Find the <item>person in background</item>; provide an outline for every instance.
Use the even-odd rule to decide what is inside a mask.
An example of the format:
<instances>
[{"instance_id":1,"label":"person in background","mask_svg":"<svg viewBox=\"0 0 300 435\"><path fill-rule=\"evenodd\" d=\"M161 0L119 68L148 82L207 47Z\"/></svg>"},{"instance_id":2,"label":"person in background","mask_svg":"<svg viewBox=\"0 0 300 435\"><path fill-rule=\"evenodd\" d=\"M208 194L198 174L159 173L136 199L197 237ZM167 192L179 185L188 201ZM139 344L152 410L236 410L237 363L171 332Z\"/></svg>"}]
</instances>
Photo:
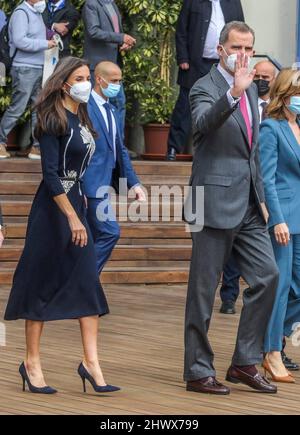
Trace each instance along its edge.
<instances>
[{"instance_id":1,"label":"person in background","mask_svg":"<svg viewBox=\"0 0 300 435\"><path fill-rule=\"evenodd\" d=\"M2 29L5 25L7 21L7 18L5 13L1 8L0 11L0 33Z\"/></svg>"},{"instance_id":2,"label":"person in background","mask_svg":"<svg viewBox=\"0 0 300 435\"><path fill-rule=\"evenodd\" d=\"M64 47L63 51L60 54L61 57L65 56L69 56L71 53L70 46L72 35L72 33L78 25L80 14L69 0L50 0L47 2L47 6L43 14L43 19L45 24L47 28L52 30L57 33L61 36Z\"/></svg>"},{"instance_id":3,"label":"person in background","mask_svg":"<svg viewBox=\"0 0 300 435\"><path fill-rule=\"evenodd\" d=\"M115 108L109 102L109 98L117 95L120 89L120 83L122 79L122 72L117 64L110 62L101 62L95 68L95 85L88 104L88 112L94 128L98 135L96 139L96 149L89 166L84 176L83 188L88 201L87 219L93 235L97 261L97 268L99 275L109 258L120 236L120 229L110 203L109 190L111 186L118 188L120 178L127 180L127 188L134 189L137 200L144 201L145 195L138 178L133 168L126 148L125 148Z\"/></svg>"},{"instance_id":4,"label":"person in background","mask_svg":"<svg viewBox=\"0 0 300 435\"><path fill-rule=\"evenodd\" d=\"M239 295L239 283L241 275L235 260L232 255L223 270L222 286L220 290L220 294L222 302L220 313L225 314L235 314L236 312L235 305ZM254 67L256 73L254 79L254 83L256 84L258 91L258 105L260 120L260 122L266 118L266 108L270 100L270 93L276 77L276 69L270 61L259 61Z\"/></svg>"},{"instance_id":5,"label":"person in background","mask_svg":"<svg viewBox=\"0 0 300 435\"><path fill-rule=\"evenodd\" d=\"M102 61L110 61L122 67L122 62L121 51L127 51L133 48L136 43L136 39L129 35L123 32L122 21L119 10L114 0L86 0L83 8L82 15L84 26L84 46L83 55L90 62L92 78L93 81L94 71L97 64ZM120 130L124 138L125 127L126 99L123 84L121 83L120 93L114 98L110 98L110 102L116 107L119 120Z\"/></svg>"},{"instance_id":6,"label":"person in background","mask_svg":"<svg viewBox=\"0 0 300 435\"><path fill-rule=\"evenodd\" d=\"M276 69L274 65L269 61L260 61L253 67L256 71L254 82L257 86L258 92L258 103L260 118L260 123L266 119L266 112L267 106L270 101L270 96L271 90L276 78Z\"/></svg>"},{"instance_id":7,"label":"person in background","mask_svg":"<svg viewBox=\"0 0 300 435\"><path fill-rule=\"evenodd\" d=\"M300 322L300 221L299 217L300 203L300 124L298 118L300 114L300 72L291 68L282 70L278 76L272 89L270 102L267 108L267 119L262 123L260 133L260 147L261 165L266 197L266 202L270 217L268 224L276 260L280 273L275 302L266 334L264 350L266 354L263 365L274 381L290 383L294 384L295 380L285 366L282 360L281 353L283 349L282 342L282 337L290 337L293 332L294 326Z\"/></svg>"},{"instance_id":8,"label":"person in background","mask_svg":"<svg viewBox=\"0 0 300 435\"><path fill-rule=\"evenodd\" d=\"M217 49L220 33L225 24L231 21L244 21L244 16L240 0L183 0L182 8L178 19L176 33L176 44L177 62L179 66L178 79L177 83L180 87L179 94L171 119L171 126L168 141L168 149L166 157L167 161L176 161L176 153L182 153L188 141L192 126L189 102L189 94L190 90L196 81L201 77L205 76L210 70L212 65L219 62L219 57Z\"/></svg>"},{"instance_id":9,"label":"person in background","mask_svg":"<svg viewBox=\"0 0 300 435\"><path fill-rule=\"evenodd\" d=\"M44 59L44 51L57 45L54 40L47 40L46 33L46 27L43 21L42 15L47 4L43 1L35 0L29 0L21 3L14 11L9 22L9 32L10 54L13 59L11 71L12 83L12 92L11 101L2 118L0 124L0 159L4 159L11 156L6 150L7 142L7 136L15 126L25 111L29 103L34 105L41 87L42 82ZM28 156L32 159L40 159L40 152L38 140L34 137L34 128L36 124L36 112L32 111L31 121L32 125L32 129L33 145Z\"/></svg>"}]
</instances>

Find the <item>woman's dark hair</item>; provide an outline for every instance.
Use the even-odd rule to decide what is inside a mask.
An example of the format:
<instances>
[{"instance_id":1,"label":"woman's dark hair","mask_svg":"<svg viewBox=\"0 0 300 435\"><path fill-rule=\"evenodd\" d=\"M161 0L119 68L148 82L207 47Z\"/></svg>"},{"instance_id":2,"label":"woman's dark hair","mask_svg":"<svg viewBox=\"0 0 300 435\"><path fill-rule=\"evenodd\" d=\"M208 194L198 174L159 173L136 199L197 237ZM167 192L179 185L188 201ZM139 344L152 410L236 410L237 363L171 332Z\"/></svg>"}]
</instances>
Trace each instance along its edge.
<instances>
[{"instance_id":1,"label":"woman's dark hair","mask_svg":"<svg viewBox=\"0 0 300 435\"><path fill-rule=\"evenodd\" d=\"M69 76L77 69L83 66L89 66L88 62L82 59L70 56L61 59L58 63L53 73L46 82L38 98L35 108L37 112L37 123L34 135L39 140L44 133L59 136L66 134L68 126L67 114L63 104L63 94L64 96L63 86L68 80ZM88 115L87 104L81 103L78 109L78 116L81 124L87 127L96 138L96 134Z\"/></svg>"}]
</instances>

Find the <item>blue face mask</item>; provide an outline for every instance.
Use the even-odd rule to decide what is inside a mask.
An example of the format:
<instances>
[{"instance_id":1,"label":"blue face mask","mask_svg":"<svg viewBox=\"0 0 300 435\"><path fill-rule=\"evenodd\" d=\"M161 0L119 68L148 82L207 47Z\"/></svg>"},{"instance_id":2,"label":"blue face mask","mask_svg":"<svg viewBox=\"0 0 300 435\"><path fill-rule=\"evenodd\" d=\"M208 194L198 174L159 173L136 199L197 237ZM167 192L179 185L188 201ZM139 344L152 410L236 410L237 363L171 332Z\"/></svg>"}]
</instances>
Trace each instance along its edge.
<instances>
[{"instance_id":1,"label":"blue face mask","mask_svg":"<svg viewBox=\"0 0 300 435\"><path fill-rule=\"evenodd\" d=\"M300 114L300 96L292 96L290 99L290 104L288 105L288 109L292 112L298 115Z\"/></svg>"},{"instance_id":2,"label":"blue face mask","mask_svg":"<svg viewBox=\"0 0 300 435\"><path fill-rule=\"evenodd\" d=\"M101 89L104 95L108 98L114 98L117 96L120 91L121 86L120 84L108 83L106 80L102 78L108 85L108 87L106 88L101 87Z\"/></svg>"}]
</instances>

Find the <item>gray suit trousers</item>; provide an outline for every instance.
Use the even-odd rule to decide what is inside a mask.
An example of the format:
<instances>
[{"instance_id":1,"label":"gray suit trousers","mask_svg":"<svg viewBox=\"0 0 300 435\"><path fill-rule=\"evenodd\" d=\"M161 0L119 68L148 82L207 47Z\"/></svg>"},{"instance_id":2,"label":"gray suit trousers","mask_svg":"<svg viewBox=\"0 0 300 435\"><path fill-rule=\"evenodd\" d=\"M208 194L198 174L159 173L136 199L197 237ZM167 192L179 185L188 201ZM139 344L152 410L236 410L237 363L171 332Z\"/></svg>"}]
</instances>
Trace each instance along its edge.
<instances>
[{"instance_id":1,"label":"gray suit trousers","mask_svg":"<svg viewBox=\"0 0 300 435\"><path fill-rule=\"evenodd\" d=\"M208 334L214 303L216 290L220 280L222 271L232 252L235 257L242 276L250 287L244 291L243 300L244 304L242 310L235 350L232 363L239 366L255 365L261 362L264 338L268 323L271 316L278 280L278 272L267 227L258 210L257 205L252 203L248 208L243 220L237 228L225 230L205 227L201 232L192 233L193 245L186 308L185 331L185 358L184 381L195 380L216 375L213 363L214 355L208 339ZM226 324L222 333L226 333Z\"/></svg>"}]
</instances>

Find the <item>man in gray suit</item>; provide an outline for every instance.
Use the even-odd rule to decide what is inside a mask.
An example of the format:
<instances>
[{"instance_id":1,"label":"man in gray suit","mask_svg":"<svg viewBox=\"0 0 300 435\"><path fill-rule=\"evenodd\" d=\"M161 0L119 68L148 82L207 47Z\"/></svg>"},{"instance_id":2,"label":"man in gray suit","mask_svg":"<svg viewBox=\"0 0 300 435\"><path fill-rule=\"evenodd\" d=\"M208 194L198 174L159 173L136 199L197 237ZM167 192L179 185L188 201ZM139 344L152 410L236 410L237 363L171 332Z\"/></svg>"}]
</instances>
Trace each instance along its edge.
<instances>
[{"instance_id":1,"label":"man in gray suit","mask_svg":"<svg viewBox=\"0 0 300 435\"><path fill-rule=\"evenodd\" d=\"M133 37L123 32L121 16L117 6L114 0L87 0L84 5L82 15L84 26L84 47L83 56L90 62L91 68L92 80L94 80L94 71L97 64L102 61L110 61L122 67L120 52L129 50L135 45L136 41ZM110 100L111 103L116 106L121 131L124 133L125 125L125 107L126 101L123 86L121 86L120 92L116 98Z\"/></svg>"},{"instance_id":2,"label":"man in gray suit","mask_svg":"<svg viewBox=\"0 0 300 435\"><path fill-rule=\"evenodd\" d=\"M248 69L249 57L253 56L254 31L243 22L232 22L225 25L222 31L218 48L221 64L213 66L209 74L197 81L191 90L190 99L193 124L195 152L190 186L194 193L197 186L204 186L204 227L202 231L192 231L193 247L187 298L185 332L185 363L184 376L188 391L225 395L230 393L230 389L216 381L216 374L213 364L213 352L207 337L217 288L223 268L232 251L242 274L250 288L244 292L244 306L242 311L236 346L231 366L228 370L226 380L233 383L243 383L256 390L266 393L276 393L277 389L258 373L255 365L261 362L264 336L273 305L278 279L278 273L266 224L267 213L264 201L264 192L260 169L258 144L259 118L257 103L257 89L253 82L255 72Z\"/></svg>"}]
</instances>

